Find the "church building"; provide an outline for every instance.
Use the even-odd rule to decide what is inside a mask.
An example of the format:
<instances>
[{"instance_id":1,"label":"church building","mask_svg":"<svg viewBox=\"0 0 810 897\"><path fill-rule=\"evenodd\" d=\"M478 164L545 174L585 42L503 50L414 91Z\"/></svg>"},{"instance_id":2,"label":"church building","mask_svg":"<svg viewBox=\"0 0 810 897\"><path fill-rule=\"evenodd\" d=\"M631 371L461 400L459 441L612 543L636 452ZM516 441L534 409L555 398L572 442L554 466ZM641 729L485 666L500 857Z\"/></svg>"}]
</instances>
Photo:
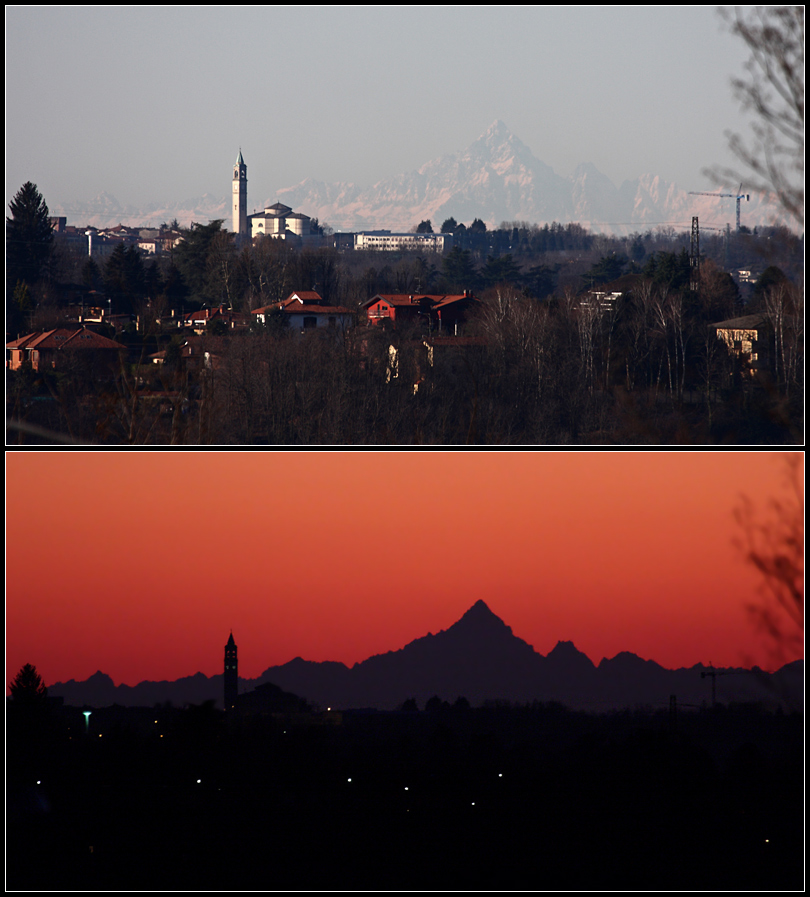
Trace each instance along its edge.
<instances>
[{"instance_id":1,"label":"church building","mask_svg":"<svg viewBox=\"0 0 810 897\"><path fill-rule=\"evenodd\" d=\"M311 218L304 214L293 212L292 208L278 202L257 213L247 215L247 168L240 150L233 168L232 189L232 213L233 231L237 236L237 243L260 236L266 236L276 239L284 239L297 238L303 240L312 236Z\"/></svg>"}]
</instances>

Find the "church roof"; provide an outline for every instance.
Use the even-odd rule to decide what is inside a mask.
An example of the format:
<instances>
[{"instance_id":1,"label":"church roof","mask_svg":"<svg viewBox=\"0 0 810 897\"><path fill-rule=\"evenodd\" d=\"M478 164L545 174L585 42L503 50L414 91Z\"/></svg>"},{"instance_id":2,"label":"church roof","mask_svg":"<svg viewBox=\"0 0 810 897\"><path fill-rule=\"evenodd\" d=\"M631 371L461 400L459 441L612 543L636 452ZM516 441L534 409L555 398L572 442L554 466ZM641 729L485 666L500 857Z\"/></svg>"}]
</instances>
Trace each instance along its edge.
<instances>
[{"instance_id":1,"label":"church roof","mask_svg":"<svg viewBox=\"0 0 810 897\"><path fill-rule=\"evenodd\" d=\"M241 151L241 148L240 148L237 159L235 164L238 166L241 166L245 164L243 158Z\"/></svg>"},{"instance_id":2,"label":"church roof","mask_svg":"<svg viewBox=\"0 0 810 897\"><path fill-rule=\"evenodd\" d=\"M278 202L270 206L265 207L265 212L272 212L278 214L285 214L292 212L292 208L281 203Z\"/></svg>"}]
</instances>

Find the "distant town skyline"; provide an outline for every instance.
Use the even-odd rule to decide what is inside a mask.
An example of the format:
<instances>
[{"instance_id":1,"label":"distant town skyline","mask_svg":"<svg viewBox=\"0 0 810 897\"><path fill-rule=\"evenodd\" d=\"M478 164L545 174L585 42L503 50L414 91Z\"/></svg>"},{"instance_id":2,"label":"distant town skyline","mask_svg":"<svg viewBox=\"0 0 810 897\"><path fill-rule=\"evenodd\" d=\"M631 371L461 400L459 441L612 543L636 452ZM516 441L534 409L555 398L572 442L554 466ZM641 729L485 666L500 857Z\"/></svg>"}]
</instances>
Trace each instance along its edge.
<instances>
[{"instance_id":1,"label":"distant town skyline","mask_svg":"<svg viewBox=\"0 0 810 897\"><path fill-rule=\"evenodd\" d=\"M413 170L433 158L462 150L499 118L542 160L564 178L582 162L591 162L617 185L649 172L689 190L713 189L701 169L730 161L723 130L746 131L748 122L731 95L730 78L741 74L747 54L741 41L729 34L713 9L702 7L629 8L509 7L475 9L425 8L202 8L106 7L15 7L6 9L6 204L25 181L35 181L52 210L108 192L123 204L169 203L203 195L228 196L228 171L241 147L250 168L250 198L255 206L307 178L368 186L383 178Z\"/></svg>"},{"instance_id":2,"label":"distant town skyline","mask_svg":"<svg viewBox=\"0 0 810 897\"><path fill-rule=\"evenodd\" d=\"M538 652L546 655L559 640L569 640L595 663L626 650L670 668L703 664L774 667L769 643L751 622L745 608L758 600L760 580L732 543L741 534L732 516L743 494L766 516L769 500L783 492L784 456L768 452L355 452L325 452L13 452L7 454L6 684L26 662L35 664L47 683L84 679L101 669L118 684L222 673L222 646L232 630L239 647L239 675L254 679L268 667L294 659L341 661L349 665L452 625L479 599Z\"/></svg>"}]
</instances>

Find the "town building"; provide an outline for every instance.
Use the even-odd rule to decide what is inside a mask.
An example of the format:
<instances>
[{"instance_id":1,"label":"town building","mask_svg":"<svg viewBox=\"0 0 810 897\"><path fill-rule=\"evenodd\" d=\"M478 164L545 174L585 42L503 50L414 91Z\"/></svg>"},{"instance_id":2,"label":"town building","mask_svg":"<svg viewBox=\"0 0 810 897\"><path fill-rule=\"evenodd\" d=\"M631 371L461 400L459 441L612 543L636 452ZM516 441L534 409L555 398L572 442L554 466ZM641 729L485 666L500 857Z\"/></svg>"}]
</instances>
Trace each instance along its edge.
<instances>
[{"instance_id":1,"label":"town building","mask_svg":"<svg viewBox=\"0 0 810 897\"><path fill-rule=\"evenodd\" d=\"M354 234L354 250L396 251L418 251L444 253L453 248L453 235L442 233L393 233L387 230L375 230L377 231L362 232Z\"/></svg>"}]
</instances>

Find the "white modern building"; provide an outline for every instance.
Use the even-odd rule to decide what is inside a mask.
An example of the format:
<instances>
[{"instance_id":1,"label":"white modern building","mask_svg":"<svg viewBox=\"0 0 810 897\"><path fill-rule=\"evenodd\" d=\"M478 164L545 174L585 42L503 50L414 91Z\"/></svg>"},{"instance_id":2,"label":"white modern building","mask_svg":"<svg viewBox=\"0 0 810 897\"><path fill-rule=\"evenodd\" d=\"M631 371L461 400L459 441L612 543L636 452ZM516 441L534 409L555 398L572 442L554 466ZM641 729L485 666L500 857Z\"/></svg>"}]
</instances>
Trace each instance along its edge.
<instances>
[{"instance_id":1,"label":"white modern building","mask_svg":"<svg viewBox=\"0 0 810 897\"><path fill-rule=\"evenodd\" d=\"M441 253L451 250L453 243L453 235L442 233L393 233L387 230L372 231L357 233L354 237L354 250L375 250L388 251L395 250L435 252Z\"/></svg>"}]
</instances>

